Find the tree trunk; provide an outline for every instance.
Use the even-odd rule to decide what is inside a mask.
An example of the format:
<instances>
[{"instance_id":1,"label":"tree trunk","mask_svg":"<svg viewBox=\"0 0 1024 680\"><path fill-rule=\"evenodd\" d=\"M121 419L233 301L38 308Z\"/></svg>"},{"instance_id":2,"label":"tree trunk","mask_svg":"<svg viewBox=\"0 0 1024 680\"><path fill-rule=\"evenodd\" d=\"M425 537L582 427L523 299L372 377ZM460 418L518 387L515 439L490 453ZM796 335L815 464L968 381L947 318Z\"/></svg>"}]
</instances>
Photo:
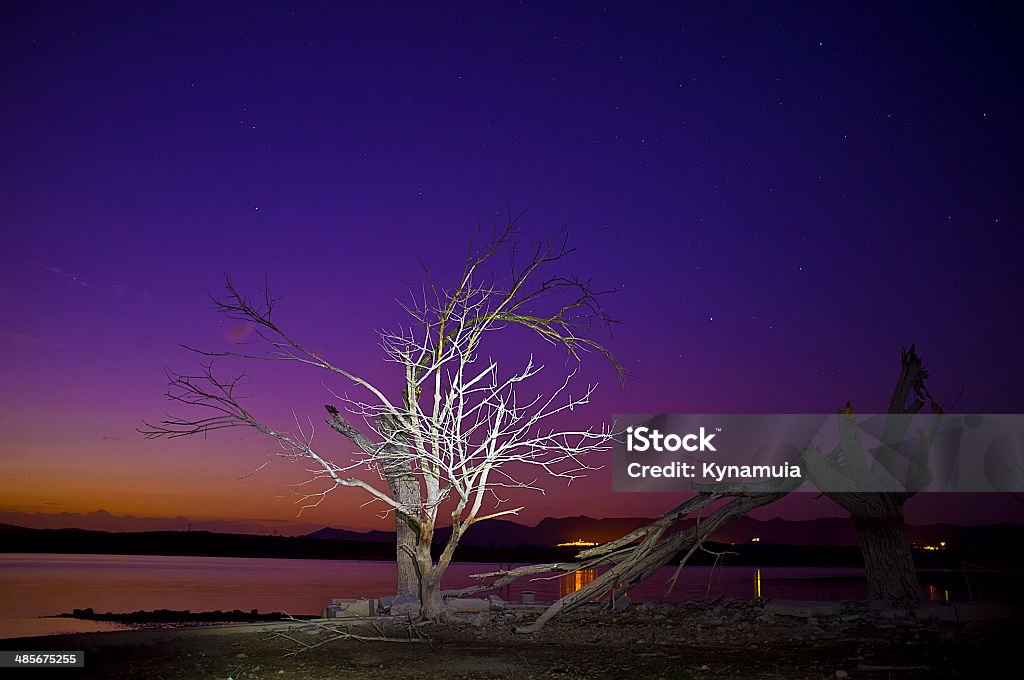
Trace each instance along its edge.
<instances>
[{"instance_id":1,"label":"tree trunk","mask_svg":"<svg viewBox=\"0 0 1024 680\"><path fill-rule=\"evenodd\" d=\"M431 553L433 530L425 531L419 532L416 550L416 564L419 580L420 618L434 621L440 621L447 618L447 610L442 596L441 579L444 569L441 565L434 565Z\"/></svg>"},{"instance_id":2,"label":"tree trunk","mask_svg":"<svg viewBox=\"0 0 1024 680\"><path fill-rule=\"evenodd\" d=\"M441 621L447 617L447 608L443 601L440 580L440 575L432 571L423 577L420 582L421 618L432 621Z\"/></svg>"},{"instance_id":3,"label":"tree trunk","mask_svg":"<svg viewBox=\"0 0 1024 680\"><path fill-rule=\"evenodd\" d=\"M416 561L418 532L411 526L401 514L396 512L396 539L397 595L419 596L420 590L419 579ZM388 479L393 498L406 507L413 508L420 504L420 491L418 482L411 472L406 475L395 475Z\"/></svg>"},{"instance_id":4,"label":"tree trunk","mask_svg":"<svg viewBox=\"0 0 1024 680\"><path fill-rule=\"evenodd\" d=\"M354 443L366 454L375 459L387 481L392 498L403 507L413 511L417 511L421 504L419 482L412 471L406 448L390 444L379 450L367 437L344 418L336 407L328 404L324 406L329 415L327 422L334 430ZM419 596L419 582L415 559L417 542L417 533L402 513L396 511L396 556L397 578L396 594L402 596ZM376 423L381 430L394 428L392 419L382 416Z\"/></svg>"},{"instance_id":5,"label":"tree trunk","mask_svg":"<svg viewBox=\"0 0 1024 680\"><path fill-rule=\"evenodd\" d=\"M887 507L882 513L866 512L852 513L863 555L870 600L921 600L921 592L906 531L903 509L900 505L895 507Z\"/></svg>"}]
</instances>

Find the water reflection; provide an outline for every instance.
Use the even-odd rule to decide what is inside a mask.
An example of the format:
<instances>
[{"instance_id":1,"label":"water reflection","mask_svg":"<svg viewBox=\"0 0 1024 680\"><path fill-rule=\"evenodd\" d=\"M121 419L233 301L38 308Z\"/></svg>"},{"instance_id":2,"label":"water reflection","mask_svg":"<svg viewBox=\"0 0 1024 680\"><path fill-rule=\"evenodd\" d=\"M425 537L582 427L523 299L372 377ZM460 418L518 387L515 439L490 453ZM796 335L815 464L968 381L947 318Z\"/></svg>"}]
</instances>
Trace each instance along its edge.
<instances>
[{"instance_id":1,"label":"water reflection","mask_svg":"<svg viewBox=\"0 0 1024 680\"><path fill-rule=\"evenodd\" d=\"M80 608L119 612L160 609L285 611L295 614L317 614L332 597L378 597L395 589L395 562L155 556L6 554L0 554L0 638L54 632L41 629L38 618ZM862 568L719 566L715 568L695 565L684 568L670 592L666 587L677 568L669 565L628 591L633 601L704 601L722 597L742 599L863 600L868 591ZM923 596L940 603L982 599L1024 601L1024 571L964 573L960 570L920 571ZM604 571L598 568L552 578L523 579L510 585L501 597L509 601L519 600L524 589L536 591L536 601L549 602L569 594L594 581ZM479 583L472 575L509 567L488 563L453 563L446 574L444 587L456 589ZM71 625L72 619L45 619L57 626Z\"/></svg>"},{"instance_id":2,"label":"water reflection","mask_svg":"<svg viewBox=\"0 0 1024 680\"><path fill-rule=\"evenodd\" d=\"M579 590L584 586L594 581L597 575L596 569L585 569L564 575L559 580L559 596L564 597Z\"/></svg>"}]
</instances>

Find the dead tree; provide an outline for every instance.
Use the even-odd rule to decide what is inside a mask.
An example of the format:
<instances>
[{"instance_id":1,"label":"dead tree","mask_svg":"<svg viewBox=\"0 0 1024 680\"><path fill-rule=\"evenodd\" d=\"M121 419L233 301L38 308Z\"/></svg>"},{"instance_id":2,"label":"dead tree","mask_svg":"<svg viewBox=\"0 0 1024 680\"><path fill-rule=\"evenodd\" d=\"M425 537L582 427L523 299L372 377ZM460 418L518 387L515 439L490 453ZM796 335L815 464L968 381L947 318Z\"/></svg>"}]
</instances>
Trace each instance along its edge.
<instances>
[{"instance_id":1,"label":"dead tree","mask_svg":"<svg viewBox=\"0 0 1024 680\"><path fill-rule=\"evenodd\" d=\"M418 478L421 496L412 508L394 502L393 507L418 529L415 556L423 615L435 619L444 612L439 583L463 534L472 524L489 518L519 513L521 506L482 514L484 503L498 498L497 491L510 488L538 489L534 474L571 480L591 469L584 460L588 454L610 448L611 429L604 427L571 430L547 424L555 417L589 403L593 388L588 387L575 397L567 393L574 371L547 396L523 397L523 387L542 370L530 359L523 368L502 376L497 361L481 358L478 349L485 326L468 326L464 320L483 314L490 301L488 290L475 291L446 316L456 332L450 333L443 347L435 347L430 318L437 309L411 310L425 334L385 335L383 345L389 357L411 376L422 370L420 379L409 378L409 385L418 396L406 411L395 417L390 405L350 400L350 411L377 425L375 433L383 445L403 452L398 459L407 459ZM431 556L432 538L440 515L450 522L451 534L436 562ZM442 516L440 507L452 501Z\"/></svg>"},{"instance_id":2,"label":"dead tree","mask_svg":"<svg viewBox=\"0 0 1024 680\"><path fill-rule=\"evenodd\" d=\"M829 498L849 512L854 522L863 556L870 599L899 600L920 600L921 594L905 523L904 504L932 481L928 457L943 411L931 396L924 383L928 376L914 345L901 351L901 369L889 404L882 437L869 465L866 461L852 408L849 404L839 413L840 454L826 457L806 456L805 462L810 476ZM932 414L928 424L915 432L916 444L905 475L899 471L899 449L915 416L928 400Z\"/></svg>"},{"instance_id":3,"label":"dead tree","mask_svg":"<svg viewBox=\"0 0 1024 680\"><path fill-rule=\"evenodd\" d=\"M260 301L246 297L228 280L226 297L215 302L220 313L249 324L267 349L263 355L187 348L211 360L198 375L169 373L169 398L212 414L205 417L173 417L144 427L147 437L180 437L236 427L252 428L278 441L281 456L315 463L311 483L324 482L322 489L301 495L305 507L317 505L337 487L358 487L396 516L399 593L419 596L423 616L436 617L443 614L439 582L459 540L469 525L493 516L516 513L518 509L481 513L483 502L496 500L499 487L534 487L534 480L518 480L515 469L540 468L545 474L570 478L588 469L581 456L602 448L610 433L607 428L568 430L540 429L552 416L588 402L592 387L573 397L567 392L573 370L547 399L519 399L515 388L541 370L531 360L515 372L503 373L494 361L480 359L480 345L507 326L524 326L549 343L562 347L578 362L584 352L595 351L609 359L622 379L623 369L605 346L583 334L592 325L613 323L600 306L602 294L586 280L545 273L572 252L563 240L537 248L524 262L517 262L511 239L516 220L512 219L482 247L470 246L463 271L450 289L428 282L419 298L405 308L412 318L406 330L381 336L387 360L396 363L404 376L402 394L390 396L369 381L323 357L286 333L273 317L276 300L267 291ZM370 434L355 426L336 406L327 405L327 424L357 448L339 459L313 447L313 427L287 430L266 424L243 405L239 393L240 377L225 379L213 373L213 357L293 362L326 370L369 395L361 399L345 399L348 410L363 420ZM439 517L452 523L451 537L437 562L431 560L430 546ZM484 271L506 249L513 251L510 274L500 279ZM374 471L386 489L352 473L364 467ZM439 515L444 503L449 514Z\"/></svg>"}]
</instances>

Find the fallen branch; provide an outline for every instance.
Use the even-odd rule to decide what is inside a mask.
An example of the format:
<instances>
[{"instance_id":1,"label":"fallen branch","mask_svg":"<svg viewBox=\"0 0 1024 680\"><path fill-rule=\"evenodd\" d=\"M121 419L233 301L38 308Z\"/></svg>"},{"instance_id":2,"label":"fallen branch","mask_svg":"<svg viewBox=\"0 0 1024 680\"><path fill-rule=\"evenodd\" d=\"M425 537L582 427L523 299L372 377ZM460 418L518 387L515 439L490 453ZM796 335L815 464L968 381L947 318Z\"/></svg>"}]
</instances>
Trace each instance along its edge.
<instances>
[{"instance_id":1,"label":"fallen branch","mask_svg":"<svg viewBox=\"0 0 1024 680\"><path fill-rule=\"evenodd\" d=\"M307 642L298 638L291 634L280 631L270 635L269 639L282 638L294 643L297 647L285 653L285 656L292 656L315 649L327 644L341 640L355 640L363 643L374 642L401 643L418 643L425 642L430 645L430 639L414 625L407 626L407 638L389 636L374 622L363 621L364 625L368 623L376 631L378 635L364 635L351 632L343 628L348 623L325 623L321 621L314 621L290 619L314 627L321 633L326 633L328 637L312 642Z\"/></svg>"},{"instance_id":2,"label":"fallen branch","mask_svg":"<svg viewBox=\"0 0 1024 680\"><path fill-rule=\"evenodd\" d=\"M554 574L554 576L538 577L533 580L544 580L608 564L616 564L626 560L638 546L638 542L656 532L660 535L672 524L699 509L724 497L723 494L712 493L698 495L681 504L661 517L615 540L580 551L576 556L581 561L552 563L532 565L471 575L472 579L496 578L493 582L470 586L457 590L445 591L444 595L448 597L459 597L501 588L525 577L541 574Z\"/></svg>"},{"instance_id":3,"label":"fallen branch","mask_svg":"<svg viewBox=\"0 0 1024 680\"><path fill-rule=\"evenodd\" d=\"M620 561L586 585L553 603L529 626L514 629L518 633L536 633L553 617L610 594L614 598L616 592L624 592L650 577L684 549L690 550L683 559L684 563L712 533L727 522L756 508L781 498L785 492L733 497L729 502L713 511L706 521L685 530L663 537L669 526L690 512L720 498L716 493L691 499L663 517L630 534L644 536L639 544L622 552ZM605 550L615 551L622 544L623 538L585 552L591 554Z\"/></svg>"},{"instance_id":4,"label":"fallen branch","mask_svg":"<svg viewBox=\"0 0 1024 680\"><path fill-rule=\"evenodd\" d=\"M527 576L545 573L555 572L561 574L574 572L590 567L582 563L548 563L546 564L528 565L506 570L502 570L470 575L470 578L481 580L491 578L496 578L493 582L469 586L461 589L444 591L443 596L448 597L461 597L482 592L498 589Z\"/></svg>"}]
</instances>

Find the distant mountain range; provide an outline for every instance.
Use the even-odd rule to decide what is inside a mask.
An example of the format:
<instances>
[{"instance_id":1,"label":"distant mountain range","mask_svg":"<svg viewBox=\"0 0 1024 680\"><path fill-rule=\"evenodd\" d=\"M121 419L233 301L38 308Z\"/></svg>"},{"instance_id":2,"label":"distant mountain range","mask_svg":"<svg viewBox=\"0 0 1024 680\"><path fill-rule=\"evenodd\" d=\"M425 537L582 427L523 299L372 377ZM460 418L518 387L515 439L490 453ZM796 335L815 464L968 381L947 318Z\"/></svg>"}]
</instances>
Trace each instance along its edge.
<instances>
[{"instance_id":1,"label":"distant mountain range","mask_svg":"<svg viewBox=\"0 0 1024 680\"><path fill-rule=\"evenodd\" d=\"M241 557L394 560L394 533L383 531L359 532L326 527L304 536L277 536L201 531L149 531L109 532L75 528L34 529L0 523L0 553L38 553L180 555ZM806 521L740 519L712 536L713 544L728 547L731 564L822 566L858 566L862 562L851 520L840 518L823 518ZM589 517L547 518L532 528L507 520L490 520L469 528L456 553L456 560L471 562L542 562L569 560L579 548L558 545L575 541L604 542L621 536L649 521L645 518L594 519ZM1024 526L1004 524L977 526L939 524L907 528L914 544L936 546L942 549L916 551L915 560L921 568L959 568L964 560L984 567L1020 569L1024 566ZM436 532L435 551L448 538L449 530L443 527ZM698 552L696 561L711 559ZM693 525L682 522L675 530Z\"/></svg>"},{"instance_id":2,"label":"distant mountain range","mask_svg":"<svg viewBox=\"0 0 1024 680\"><path fill-rule=\"evenodd\" d=\"M197 519L180 516L174 517L163 517L119 515L101 509L85 513L71 512L24 512L0 510L0 524L39 529L59 529L72 527L87 530L113 532L200 531L272 535L302 535L317 529L322 525L291 520L257 519Z\"/></svg>"},{"instance_id":3,"label":"distant mountain range","mask_svg":"<svg viewBox=\"0 0 1024 680\"><path fill-rule=\"evenodd\" d=\"M495 519L471 526L459 543L464 546L486 548L549 547L578 540L600 543L615 539L651 521L647 518L617 518L597 519L585 516L547 518L532 527L505 520ZM719 543L736 544L750 543L755 539L762 544L801 546L856 546L858 542L853 521L848 518L822 518L800 521L780 519L759 520L742 516L713 534L711 539ZM1013 525L965 526L948 524L934 524L921 526L907 526L911 543L925 545L973 543L981 539L1024 540L1024 527ZM329 527L307 534L312 538L350 541L391 542L395 540L393 532L379 531L359 532ZM435 534L435 543L447 542L451 529L439 528ZM695 519L678 523L672 530L677 531L692 527Z\"/></svg>"}]
</instances>

